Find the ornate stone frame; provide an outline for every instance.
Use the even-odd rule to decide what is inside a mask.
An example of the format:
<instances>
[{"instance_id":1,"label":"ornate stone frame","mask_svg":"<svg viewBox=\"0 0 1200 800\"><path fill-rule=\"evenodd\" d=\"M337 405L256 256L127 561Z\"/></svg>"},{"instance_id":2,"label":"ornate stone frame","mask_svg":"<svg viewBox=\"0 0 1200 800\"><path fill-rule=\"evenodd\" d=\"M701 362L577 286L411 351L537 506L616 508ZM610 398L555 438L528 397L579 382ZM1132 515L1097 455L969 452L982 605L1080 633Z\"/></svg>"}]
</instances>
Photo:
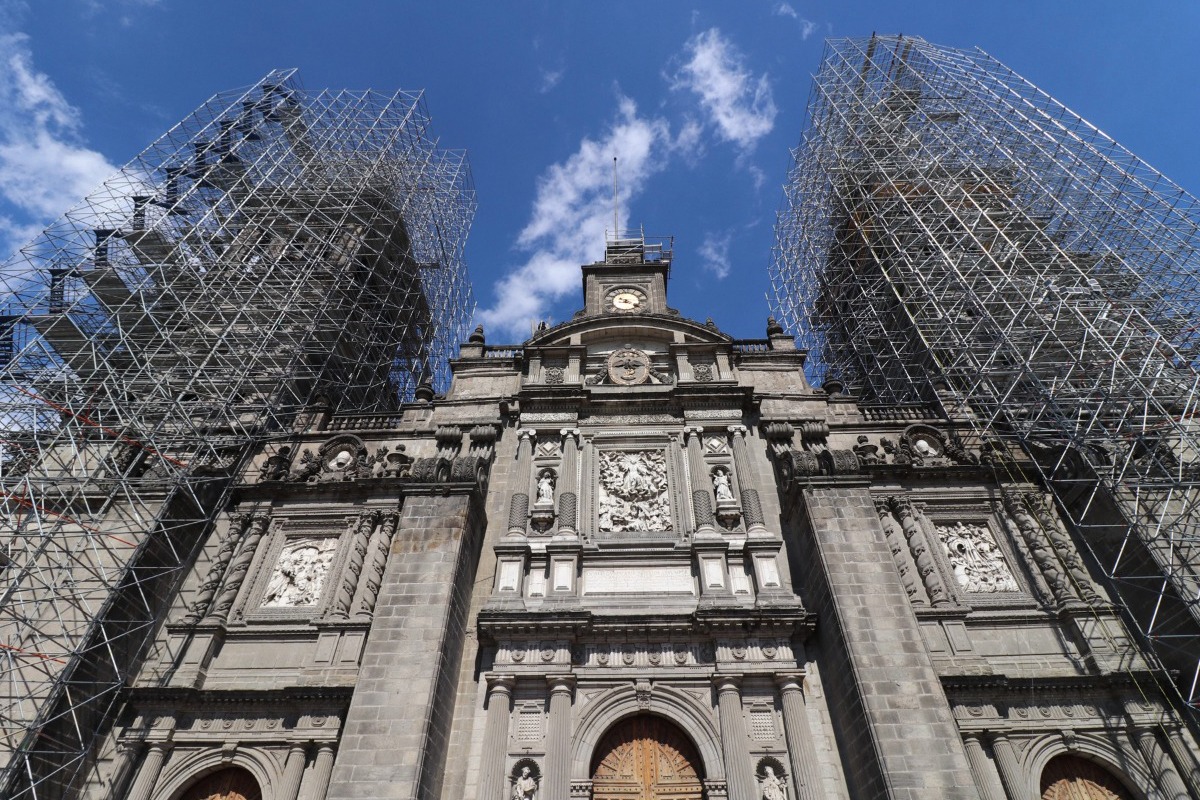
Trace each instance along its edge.
<instances>
[{"instance_id":1,"label":"ornate stone frame","mask_svg":"<svg viewBox=\"0 0 1200 800\"><path fill-rule=\"evenodd\" d=\"M584 473L588 482L583 486L584 504L581 520L588 528L587 537L602 548L606 545L626 545L633 541L673 544L686 535L686 522L682 513L683 505L680 492L684 477L677 459L675 441L668 431L602 430L590 432L586 440L585 458L589 459ZM664 455L667 484L666 495L673 528L669 531L635 532L601 532L599 520L599 460L601 452L632 452L637 451L658 451Z\"/></svg>"},{"instance_id":2,"label":"ornate stone frame","mask_svg":"<svg viewBox=\"0 0 1200 800\"><path fill-rule=\"evenodd\" d=\"M277 517L268 534L269 540L259 550L241 601L243 605L241 617L249 624L308 622L319 618L327 612L336 586L345 565L346 555L352 536L348 536L356 517L340 514L334 515ZM262 603L271 575L285 545L292 540L317 537L338 539L319 601L315 605L295 607L262 607Z\"/></svg>"},{"instance_id":3,"label":"ornate stone frame","mask_svg":"<svg viewBox=\"0 0 1200 800\"><path fill-rule=\"evenodd\" d=\"M725 780L724 765L719 733L711 704L703 704L686 692L674 687L655 683L648 703L639 698L633 682L629 680L597 696L581 709L576 707L577 721L572 742L571 781L591 781L590 764L594 751L601 738L613 725L630 716L646 713L662 717L676 725L691 739L703 763L705 783Z\"/></svg>"},{"instance_id":4,"label":"ornate stone frame","mask_svg":"<svg viewBox=\"0 0 1200 800\"><path fill-rule=\"evenodd\" d=\"M959 497L950 502L915 495L910 498L921 511L919 517L933 556L948 592L957 602L972 606L1026 606L1036 601L1036 594L1030 582L1030 570L1032 566L1010 538L1009 532L998 517L998 511L989 500L982 498L975 502ZM958 583L954 576L952 565L944 551L941 539L935 529L936 525L958 522L985 527L991 535L1004 562L1017 584L1019 590L993 593L967 592Z\"/></svg>"},{"instance_id":5,"label":"ornate stone frame","mask_svg":"<svg viewBox=\"0 0 1200 800\"><path fill-rule=\"evenodd\" d=\"M1049 733L1036 737L1022 751L1021 766L1026 784L1026 796L1038 797L1041 775L1050 760L1058 755L1072 755L1096 762L1119 780L1132 795L1140 800L1148 800L1149 796L1141 787L1158 786L1158 780L1143 759L1134 744L1126 739L1124 743L1128 749L1124 752L1118 751L1103 734L1092 732L1085 732L1077 735L1069 748L1061 734Z\"/></svg>"}]
</instances>

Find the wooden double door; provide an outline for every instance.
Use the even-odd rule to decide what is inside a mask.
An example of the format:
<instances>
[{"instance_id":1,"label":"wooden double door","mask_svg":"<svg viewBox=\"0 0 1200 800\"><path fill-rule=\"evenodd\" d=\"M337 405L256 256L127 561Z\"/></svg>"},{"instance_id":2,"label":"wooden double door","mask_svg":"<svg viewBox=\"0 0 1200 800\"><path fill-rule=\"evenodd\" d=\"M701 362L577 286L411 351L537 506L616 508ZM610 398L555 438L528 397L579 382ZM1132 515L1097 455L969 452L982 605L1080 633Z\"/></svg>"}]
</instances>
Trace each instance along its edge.
<instances>
[{"instance_id":1,"label":"wooden double door","mask_svg":"<svg viewBox=\"0 0 1200 800\"><path fill-rule=\"evenodd\" d=\"M1073 756L1059 756L1050 761L1043 772L1041 782L1042 800L1133 800L1132 796L1116 777L1095 763Z\"/></svg>"},{"instance_id":2,"label":"wooden double door","mask_svg":"<svg viewBox=\"0 0 1200 800\"><path fill-rule=\"evenodd\" d=\"M183 793L181 800L261 800L262 794L257 782L249 772L240 768L228 768L205 776L192 785Z\"/></svg>"},{"instance_id":3,"label":"wooden double door","mask_svg":"<svg viewBox=\"0 0 1200 800\"><path fill-rule=\"evenodd\" d=\"M597 747L592 762L593 800L701 800L703 788L701 780L701 764L693 744L678 727L661 718L649 715L639 715L620 722L606 733Z\"/></svg>"}]
</instances>

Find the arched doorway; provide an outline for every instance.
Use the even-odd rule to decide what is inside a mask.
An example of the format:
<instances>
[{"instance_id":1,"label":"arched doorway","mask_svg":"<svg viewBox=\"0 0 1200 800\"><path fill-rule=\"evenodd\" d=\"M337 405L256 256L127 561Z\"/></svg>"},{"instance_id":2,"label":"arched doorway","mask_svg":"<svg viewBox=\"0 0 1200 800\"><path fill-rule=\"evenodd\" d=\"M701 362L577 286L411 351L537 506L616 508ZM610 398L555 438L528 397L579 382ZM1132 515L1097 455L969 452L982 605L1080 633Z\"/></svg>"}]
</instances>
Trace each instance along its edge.
<instances>
[{"instance_id":1,"label":"arched doorway","mask_svg":"<svg viewBox=\"0 0 1200 800\"><path fill-rule=\"evenodd\" d=\"M679 728L662 718L649 715L638 715L619 722L602 737L594 753L592 761L593 800L700 800L702 794L701 763L693 743Z\"/></svg>"},{"instance_id":2,"label":"arched doorway","mask_svg":"<svg viewBox=\"0 0 1200 800\"><path fill-rule=\"evenodd\" d=\"M1133 796L1114 775L1097 764L1082 758L1064 755L1056 757L1048 763L1042 773L1041 784L1041 800L1135 800Z\"/></svg>"},{"instance_id":3,"label":"arched doorway","mask_svg":"<svg viewBox=\"0 0 1200 800\"><path fill-rule=\"evenodd\" d=\"M257 781L247 770L235 767L220 770L202 777L186 789L180 796L180 800L261 800L262 794Z\"/></svg>"}]
</instances>

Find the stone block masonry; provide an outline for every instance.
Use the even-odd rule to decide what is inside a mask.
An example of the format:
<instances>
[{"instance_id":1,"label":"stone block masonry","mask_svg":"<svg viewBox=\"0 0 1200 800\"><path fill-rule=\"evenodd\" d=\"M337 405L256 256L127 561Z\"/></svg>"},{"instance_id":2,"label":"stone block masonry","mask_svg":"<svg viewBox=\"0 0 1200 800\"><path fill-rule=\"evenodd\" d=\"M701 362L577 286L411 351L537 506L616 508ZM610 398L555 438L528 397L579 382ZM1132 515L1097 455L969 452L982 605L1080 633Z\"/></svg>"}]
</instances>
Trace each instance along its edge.
<instances>
[{"instance_id":1,"label":"stone block masonry","mask_svg":"<svg viewBox=\"0 0 1200 800\"><path fill-rule=\"evenodd\" d=\"M483 505L477 496L463 492L443 496L429 495L406 497L379 595L374 622L364 653L359 682L347 716L328 795L329 800L356 800L367 797L377 800L433 800L440 795L455 698L455 685L464 641L471 587L484 525Z\"/></svg>"},{"instance_id":2,"label":"stone block masonry","mask_svg":"<svg viewBox=\"0 0 1200 800\"><path fill-rule=\"evenodd\" d=\"M818 636L834 667L825 671L828 703L836 722L847 777L853 797L895 800L927 800L932 797L978 800L979 794L941 684L921 639L918 623L896 569L867 487L838 486L806 489L796 504L808 523L789 532L807 567L805 599L819 616Z\"/></svg>"}]
</instances>

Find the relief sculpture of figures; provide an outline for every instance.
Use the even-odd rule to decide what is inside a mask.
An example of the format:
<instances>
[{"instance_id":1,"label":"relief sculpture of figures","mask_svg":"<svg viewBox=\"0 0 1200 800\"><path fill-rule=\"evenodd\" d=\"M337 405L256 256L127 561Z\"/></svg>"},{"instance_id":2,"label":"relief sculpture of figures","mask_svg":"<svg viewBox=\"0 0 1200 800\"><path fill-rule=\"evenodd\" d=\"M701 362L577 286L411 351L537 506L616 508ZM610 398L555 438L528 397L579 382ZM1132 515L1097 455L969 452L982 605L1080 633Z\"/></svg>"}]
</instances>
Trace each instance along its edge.
<instances>
[{"instance_id":1,"label":"relief sculpture of figures","mask_svg":"<svg viewBox=\"0 0 1200 800\"><path fill-rule=\"evenodd\" d=\"M673 530L669 504L665 454L660 451L644 451L638 452L608 451L599 453L599 506L600 530L607 532L668 531Z\"/></svg>"},{"instance_id":2,"label":"relief sculpture of figures","mask_svg":"<svg viewBox=\"0 0 1200 800\"><path fill-rule=\"evenodd\" d=\"M762 780L762 800L786 800L786 787L781 779L775 775L774 770L771 766L764 767L765 772L765 776Z\"/></svg>"},{"instance_id":3,"label":"relief sculpture of figures","mask_svg":"<svg viewBox=\"0 0 1200 800\"><path fill-rule=\"evenodd\" d=\"M716 499L718 503L725 502L733 502L734 498L730 483L730 475L728 470L720 467L713 472L712 480L714 485Z\"/></svg>"},{"instance_id":4,"label":"relief sculpture of figures","mask_svg":"<svg viewBox=\"0 0 1200 800\"><path fill-rule=\"evenodd\" d=\"M513 793L512 791L511 800L535 800L537 785L536 780L531 774L530 767L526 766L522 768L521 775L514 780Z\"/></svg>"},{"instance_id":5,"label":"relief sculpture of figures","mask_svg":"<svg viewBox=\"0 0 1200 800\"><path fill-rule=\"evenodd\" d=\"M337 539L333 537L323 537L319 539L310 539L291 542L284 547L269 581L262 603L262 607L294 607L315 605L320 598L337 544Z\"/></svg>"},{"instance_id":6,"label":"relief sculpture of figures","mask_svg":"<svg viewBox=\"0 0 1200 800\"><path fill-rule=\"evenodd\" d=\"M964 591L978 593L1011 592L1020 591L1016 581L1003 559L992 535L986 527L981 525L966 525L960 521L953 525L938 525L936 530L952 567L956 581Z\"/></svg>"}]
</instances>

